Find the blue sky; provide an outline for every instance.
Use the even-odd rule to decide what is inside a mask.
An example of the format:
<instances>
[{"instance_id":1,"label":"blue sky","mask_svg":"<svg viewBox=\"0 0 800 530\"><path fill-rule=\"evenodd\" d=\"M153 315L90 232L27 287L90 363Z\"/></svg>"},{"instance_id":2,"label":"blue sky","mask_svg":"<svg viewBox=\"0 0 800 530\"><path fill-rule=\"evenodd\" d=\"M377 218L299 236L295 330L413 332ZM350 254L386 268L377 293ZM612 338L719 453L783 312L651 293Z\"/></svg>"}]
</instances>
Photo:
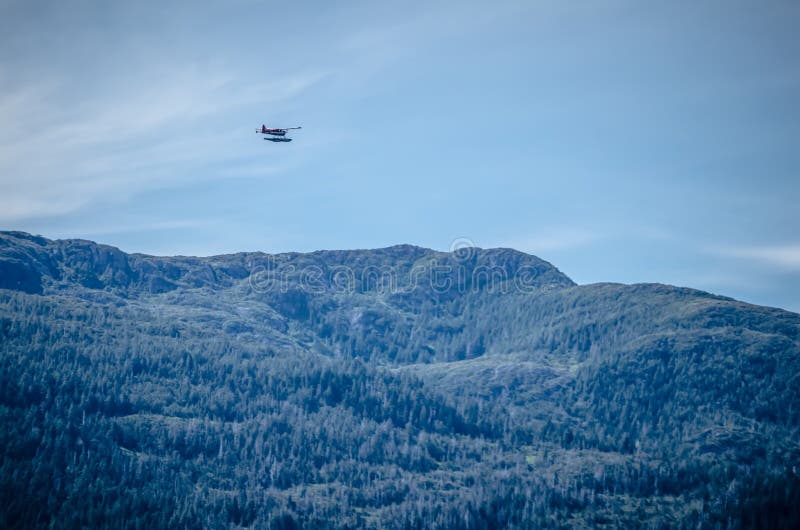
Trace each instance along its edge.
<instances>
[{"instance_id":1,"label":"blue sky","mask_svg":"<svg viewBox=\"0 0 800 530\"><path fill-rule=\"evenodd\" d=\"M656 281L698 288L800 312L800 38L800 4L794 1L644 2L635 1L413 2L35 2L0 0L0 228L31 231L53 238L81 237L112 244L131 252L205 255L246 250L278 251L378 247L405 242L445 250L459 237L483 247L510 246L547 258L579 283ZM289 145L264 142L252 130L259 125L303 126Z\"/></svg>"}]
</instances>

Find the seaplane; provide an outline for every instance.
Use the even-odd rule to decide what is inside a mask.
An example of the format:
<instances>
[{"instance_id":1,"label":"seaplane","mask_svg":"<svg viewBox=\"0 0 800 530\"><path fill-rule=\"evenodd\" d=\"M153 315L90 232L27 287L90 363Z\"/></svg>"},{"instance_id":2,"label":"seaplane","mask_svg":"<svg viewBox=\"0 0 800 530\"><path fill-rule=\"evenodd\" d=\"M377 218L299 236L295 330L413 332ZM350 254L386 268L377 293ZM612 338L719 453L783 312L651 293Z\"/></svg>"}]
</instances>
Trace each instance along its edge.
<instances>
[{"instance_id":1,"label":"seaplane","mask_svg":"<svg viewBox=\"0 0 800 530\"><path fill-rule=\"evenodd\" d=\"M255 131L264 135L264 139L273 142L289 142L293 139L286 137L287 131L300 129L303 127L273 128L269 128L264 125L263 124L259 130L258 127Z\"/></svg>"}]
</instances>

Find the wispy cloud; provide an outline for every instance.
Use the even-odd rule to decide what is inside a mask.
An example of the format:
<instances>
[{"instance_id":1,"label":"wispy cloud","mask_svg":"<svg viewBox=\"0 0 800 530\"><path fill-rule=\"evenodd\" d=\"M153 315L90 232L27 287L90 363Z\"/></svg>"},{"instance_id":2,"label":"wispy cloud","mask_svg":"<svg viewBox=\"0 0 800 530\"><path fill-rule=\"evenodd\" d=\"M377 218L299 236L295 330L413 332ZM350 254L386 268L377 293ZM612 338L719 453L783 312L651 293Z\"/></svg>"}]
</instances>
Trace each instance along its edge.
<instances>
[{"instance_id":1,"label":"wispy cloud","mask_svg":"<svg viewBox=\"0 0 800 530\"><path fill-rule=\"evenodd\" d=\"M535 254L569 250L589 245L603 239L604 235L582 228L561 226L542 229L529 236L507 241L502 245Z\"/></svg>"},{"instance_id":2,"label":"wispy cloud","mask_svg":"<svg viewBox=\"0 0 800 530\"><path fill-rule=\"evenodd\" d=\"M98 225L75 225L69 227L69 232L74 233L80 233L84 237L96 237L138 232L151 232L201 229L220 224L220 219L194 218L185 218L181 219L175 219L151 221L144 221L141 219L130 219L131 222L100 226Z\"/></svg>"},{"instance_id":3,"label":"wispy cloud","mask_svg":"<svg viewBox=\"0 0 800 530\"><path fill-rule=\"evenodd\" d=\"M149 187L173 184L203 164L233 158L247 152L230 140L237 136L225 127L224 114L249 105L267 105L291 99L326 77L325 71L304 72L263 81L242 80L231 74L204 75L190 68L167 74L154 71L138 77L129 85L106 90L105 97L81 98L79 94L70 99L68 82L53 80L0 93L0 121L5 123L0 142L0 221L12 222L20 219L68 213L102 197L118 197L133 194ZM212 126L205 122L219 117Z\"/></svg>"},{"instance_id":4,"label":"wispy cloud","mask_svg":"<svg viewBox=\"0 0 800 530\"><path fill-rule=\"evenodd\" d=\"M711 248L712 252L718 255L742 259L760 263L780 269L794 271L800 271L800 243L788 243L790 244L762 246L737 246L717 247Z\"/></svg>"}]
</instances>

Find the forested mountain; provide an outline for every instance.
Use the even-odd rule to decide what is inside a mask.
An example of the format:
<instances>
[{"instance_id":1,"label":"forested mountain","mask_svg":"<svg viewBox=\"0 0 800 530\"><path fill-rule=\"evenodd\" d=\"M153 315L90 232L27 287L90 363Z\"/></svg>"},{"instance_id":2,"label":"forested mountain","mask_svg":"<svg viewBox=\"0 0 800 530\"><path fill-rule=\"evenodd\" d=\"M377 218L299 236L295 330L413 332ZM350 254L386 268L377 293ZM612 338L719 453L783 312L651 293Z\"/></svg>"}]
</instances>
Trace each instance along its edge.
<instances>
[{"instance_id":1,"label":"forested mountain","mask_svg":"<svg viewBox=\"0 0 800 530\"><path fill-rule=\"evenodd\" d=\"M277 254L245 253L204 258L144 256L81 240L51 240L18 232L2 232L0 242L0 528L472 528L800 528L800 315L684 288L655 284L578 286L548 262L510 249L466 249L450 254L406 245L375 250Z\"/></svg>"}]
</instances>

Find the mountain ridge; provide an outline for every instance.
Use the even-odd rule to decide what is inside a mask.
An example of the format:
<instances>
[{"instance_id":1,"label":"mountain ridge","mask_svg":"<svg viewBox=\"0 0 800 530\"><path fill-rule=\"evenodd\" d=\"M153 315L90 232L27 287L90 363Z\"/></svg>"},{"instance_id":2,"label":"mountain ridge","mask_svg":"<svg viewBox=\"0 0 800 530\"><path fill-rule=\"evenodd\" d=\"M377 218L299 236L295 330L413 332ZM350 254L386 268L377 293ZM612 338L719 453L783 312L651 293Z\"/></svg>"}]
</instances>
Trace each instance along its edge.
<instances>
[{"instance_id":1,"label":"mountain ridge","mask_svg":"<svg viewBox=\"0 0 800 530\"><path fill-rule=\"evenodd\" d=\"M0 235L0 494L11 501L0 512L0 527L42 527L49 521L72 521L71 526L215 527L318 528L566 528L570 527L791 528L800 522L800 315L691 289L660 284L576 284L547 261L509 249L463 249L451 254L402 244L384 249L275 254L241 253L203 258L143 256L87 241L45 239L18 232ZM86 473L99 477L88 485Z\"/></svg>"},{"instance_id":2,"label":"mountain ridge","mask_svg":"<svg viewBox=\"0 0 800 530\"><path fill-rule=\"evenodd\" d=\"M278 265L290 262L296 268L323 267L349 267L360 272L369 267L387 266L386 258L408 262L412 265L421 260L443 261L450 260L449 266L462 268L468 266L473 274L475 266L485 267L486 273L501 272L510 276L516 274L520 267L537 268L537 274L549 275L555 285L570 285L575 283L551 264L537 257L510 249L469 249L464 255L437 251L411 245L398 245L372 250L326 250L303 253L294 252L271 254L260 252L245 252L204 257L184 256L154 256L136 253L128 254L115 247L80 239L51 240L21 232L0 232L0 272L6 278L3 287L10 288L17 284L20 290L42 294L43 288L42 281L70 283L76 281L86 288L126 288L132 285L147 288L159 293L177 287L176 280L188 275L188 286L211 285L220 280L222 286L230 286L230 281L239 280L252 274L254 269L262 265ZM392 271L369 271L378 275ZM507 268L502 271L493 270L501 265ZM400 275L407 275L409 271L399 271Z\"/></svg>"},{"instance_id":3,"label":"mountain ridge","mask_svg":"<svg viewBox=\"0 0 800 530\"><path fill-rule=\"evenodd\" d=\"M394 257L396 252L411 251L415 259L434 256L438 257L454 255L453 252L441 251L411 244L399 244L376 248L334 250L328 249L300 252L291 251L287 252L271 253L260 251L245 251L205 256L183 255L157 255L134 252L126 252L117 247L79 238L53 239L20 231L0 231L0 260L19 258L8 251L14 245L7 238L13 238L33 242L42 247L53 246L84 246L101 251L105 251L115 258L122 256L148 262L157 262L168 260L189 263L206 263L223 267L233 261L245 260L251 263L260 260L295 258L300 257L330 257L355 256L362 254L388 254ZM471 254L480 253L485 257L496 257L503 254L510 254L540 262L560 274L572 285L578 285L551 263L535 255L507 247L494 247L485 249L478 247L470 247L466 250ZM741 301L731 297L686 286L676 286L659 282L640 282L632 284L601 281L582 285L659 286L664 286L677 289L687 289L696 293L743 303L757 307L772 307ZM409 252L403 252L407 257ZM790 311L775 307L783 311Z\"/></svg>"}]
</instances>

